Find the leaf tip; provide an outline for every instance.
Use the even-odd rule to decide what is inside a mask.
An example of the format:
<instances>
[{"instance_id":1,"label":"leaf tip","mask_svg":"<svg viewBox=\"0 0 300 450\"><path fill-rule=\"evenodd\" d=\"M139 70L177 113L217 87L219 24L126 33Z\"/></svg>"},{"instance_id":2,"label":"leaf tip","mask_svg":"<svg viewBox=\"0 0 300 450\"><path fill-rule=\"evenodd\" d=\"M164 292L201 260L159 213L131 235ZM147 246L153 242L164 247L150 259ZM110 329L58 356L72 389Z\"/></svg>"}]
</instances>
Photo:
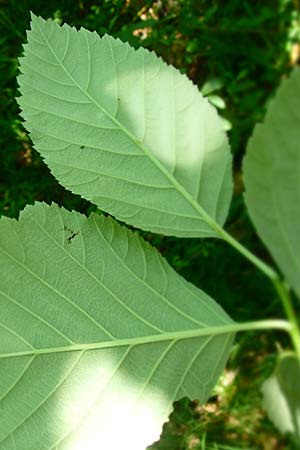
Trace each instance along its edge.
<instances>
[{"instance_id":1,"label":"leaf tip","mask_svg":"<svg viewBox=\"0 0 300 450\"><path fill-rule=\"evenodd\" d=\"M30 18L31 27L32 29L32 25L36 22L39 21L43 21L42 17L38 16L31 11L30 12Z\"/></svg>"}]
</instances>

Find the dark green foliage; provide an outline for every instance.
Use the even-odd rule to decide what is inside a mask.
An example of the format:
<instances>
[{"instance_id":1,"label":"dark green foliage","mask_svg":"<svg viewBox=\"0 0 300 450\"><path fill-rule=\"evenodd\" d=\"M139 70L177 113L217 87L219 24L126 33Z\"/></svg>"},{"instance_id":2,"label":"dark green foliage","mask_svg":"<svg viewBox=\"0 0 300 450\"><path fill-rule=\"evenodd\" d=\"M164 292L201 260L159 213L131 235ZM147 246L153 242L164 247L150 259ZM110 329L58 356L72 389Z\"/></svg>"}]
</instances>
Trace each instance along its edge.
<instances>
[{"instance_id":1,"label":"dark green foliage","mask_svg":"<svg viewBox=\"0 0 300 450\"><path fill-rule=\"evenodd\" d=\"M211 92L222 100L213 99L221 108L221 114L233 125L229 135L235 159L235 193L226 229L264 260L271 259L258 240L246 215L242 199L242 186L240 174L240 163L247 141L255 123L263 118L266 104L282 78L296 61L300 34L298 2L293 0L182 0L151 1L147 0L42 0L0 0L0 209L0 214L16 217L26 204L39 200L49 203L53 201L68 208L87 213L92 209L87 202L60 187L31 145L30 138L24 133L15 99L16 93L17 57L21 55L31 9L35 14L95 30L100 34L109 33L137 47L141 45L151 49L184 72L201 88L208 81L217 80L216 89ZM257 339L247 335L239 341L228 370L236 372L235 384L230 384L211 400L212 410L199 410L197 404L183 401L176 406L172 422L166 426L164 435L157 449L164 450L245 448L269 450L292 449L284 438L280 438L260 408L259 387L272 371L274 357L266 355L276 352L276 340L280 340L282 346L289 345L278 335L263 335ZM246 320L280 316L281 312L274 291L255 269L226 244L215 240L177 239L142 233L163 253L178 272L213 296L225 309L233 319ZM244 435L242 429L255 417L249 413L251 408L260 416ZM257 394L249 394L249 379Z\"/></svg>"}]
</instances>

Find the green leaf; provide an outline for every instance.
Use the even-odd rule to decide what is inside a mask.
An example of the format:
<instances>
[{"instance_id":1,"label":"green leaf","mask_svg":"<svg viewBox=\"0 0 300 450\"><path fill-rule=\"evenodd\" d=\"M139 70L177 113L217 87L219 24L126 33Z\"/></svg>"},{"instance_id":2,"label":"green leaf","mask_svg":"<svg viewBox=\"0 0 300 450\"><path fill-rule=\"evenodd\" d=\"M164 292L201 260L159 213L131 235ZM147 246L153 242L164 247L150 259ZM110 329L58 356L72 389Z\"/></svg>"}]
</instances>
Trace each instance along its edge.
<instances>
[{"instance_id":1,"label":"green leaf","mask_svg":"<svg viewBox=\"0 0 300 450\"><path fill-rule=\"evenodd\" d=\"M225 101L219 96L215 95L211 95L207 96L208 101L216 107L216 108L223 109L226 107Z\"/></svg>"},{"instance_id":2,"label":"green leaf","mask_svg":"<svg viewBox=\"0 0 300 450\"><path fill-rule=\"evenodd\" d=\"M75 212L71 213L54 205L36 204L25 209L18 221L3 217L0 221L0 450L89 450L142 449L159 437L162 425L170 413L173 401L185 396L205 402L225 365L233 337L232 326L237 326L212 299L179 276L155 250L135 233L117 224L114 220L94 214L87 218Z\"/></svg>"},{"instance_id":3,"label":"green leaf","mask_svg":"<svg viewBox=\"0 0 300 450\"><path fill-rule=\"evenodd\" d=\"M278 91L275 98L270 104L264 124L257 125L253 135L249 142L244 163L245 199L250 216L260 237L267 247L290 284L300 297L300 193L300 89L300 69L296 68L289 79L283 82Z\"/></svg>"},{"instance_id":4,"label":"green leaf","mask_svg":"<svg viewBox=\"0 0 300 450\"><path fill-rule=\"evenodd\" d=\"M45 159L52 172L62 185L89 200L122 221L140 228L169 235L184 236L217 236L213 224L223 225L227 215L232 192L231 157L223 125L215 110L186 77L151 53L142 48L137 51L119 40L106 35L102 38L84 29L78 31L66 25L62 27L52 22L33 16L24 55L20 60L20 69L22 73L19 78L21 97L19 101L26 127L30 132L35 147Z\"/></svg>"},{"instance_id":5,"label":"green leaf","mask_svg":"<svg viewBox=\"0 0 300 450\"><path fill-rule=\"evenodd\" d=\"M210 79L205 82L201 89L201 94L202 92L203 96L207 96L221 89L224 85L224 83L218 78L212 78L214 79Z\"/></svg>"},{"instance_id":6,"label":"green leaf","mask_svg":"<svg viewBox=\"0 0 300 450\"><path fill-rule=\"evenodd\" d=\"M274 373L262 386L263 398L263 405L267 411L271 420L282 433L290 433L300 449L300 392L299 388L300 372L300 363L297 355L291 352L286 352L281 355L278 361L276 369Z\"/></svg>"}]
</instances>

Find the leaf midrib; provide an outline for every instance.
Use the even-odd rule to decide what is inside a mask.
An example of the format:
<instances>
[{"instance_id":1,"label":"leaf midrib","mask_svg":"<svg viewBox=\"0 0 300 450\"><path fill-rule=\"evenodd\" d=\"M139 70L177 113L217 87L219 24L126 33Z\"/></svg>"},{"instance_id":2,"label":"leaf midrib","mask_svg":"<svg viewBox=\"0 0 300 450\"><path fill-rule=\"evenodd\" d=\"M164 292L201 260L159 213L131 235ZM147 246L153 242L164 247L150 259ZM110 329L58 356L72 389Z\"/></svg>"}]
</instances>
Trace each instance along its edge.
<instances>
[{"instance_id":1,"label":"leaf midrib","mask_svg":"<svg viewBox=\"0 0 300 450\"><path fill-rule=\"evenodd\" d=\"M130 140L142 150L142 151L152 162L166 177L174 186L174 187L197 212L202 220L220 237L222 237L219 224L203 209L199 203L195 201L191 194L185 189L157 158L156 159L150 150L146 147L125 127L112 115L104 108L84 89L80 85L69 72L56 54L47 38L43 32L37 20L35 22L39 30L41 35L50 51L62 69L74 84L94 105L100 109L102 113L108 117L123 133L127 135ZM69 35L69 30L67 34Z\"/></svg>"},{"instance_id":2,"label":"leaf midrib","mask_svg":"<svg viewBox=\"0 0 300 450\"><path fill-rule=\"evenodd\" d=\"M157 334L132 338L126 338L97 342L58 347L46 348L40 348L28 351L4 353L0 354L0 360L3 359L13 358L26 356L41 355L56 353L105 349L114 347L131 346L144 345L167 341L176 341L190 339L207 336L214 336L231 333L235 333L241 330L241 325L238 323L230 323L227 325L217 326L172 332L168 332L163 334Z\"/></svg>"}]
</instances>

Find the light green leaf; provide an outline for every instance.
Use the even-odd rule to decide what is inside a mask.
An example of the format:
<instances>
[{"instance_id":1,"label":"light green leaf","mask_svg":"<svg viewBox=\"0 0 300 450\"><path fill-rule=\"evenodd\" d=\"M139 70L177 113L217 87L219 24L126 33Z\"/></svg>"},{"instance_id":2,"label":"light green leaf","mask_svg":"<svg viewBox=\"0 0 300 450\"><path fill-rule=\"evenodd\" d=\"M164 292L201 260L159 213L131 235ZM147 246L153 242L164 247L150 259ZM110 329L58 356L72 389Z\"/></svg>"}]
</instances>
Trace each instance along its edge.
<instances>
[{"instance_id":1,"label":"light green leaf","mask_svg":"<svg viewBox=\"0 0 300 450\"><path fill-rule=\"evenodd\" d=\"M205 401L224 367L233 339L232 326L236 326L218 305L204 293L180 277L154 249L137 235L108 218L94 214L88 219L77 213L71 213L54 205L36 204L25 209L21 214L19 222L3 217L0 221L0 450L115 450L121 448L127 450L140 450L159 437L162 425L170 413L173 401L184 396Z\"/></svg>"},{"instance_id":2,"label":"light green leaf","mask_svg":"<svg viewBox=\"0 0 300 450\"><path fill-rule=\"evenodd\" d=\"M222 109L224 109L226 107L226 103L225 102L220 96L214 95L210 95L208 96L207 97L208 101L217 108Z\"/></svg>"},{"instance_id":3,"label":"light green leaf","mask_svg":"<svg viewBox=\"0 0 300 450\"><path fill-rule=\"evenodd\" d=\"M300 372L300 361L294 353L290 352L284 353L279 358L275 372L262 386L263 398L263 405L272 421L282 433L290 433L300 449L300 392L299 388Z\"/></svg>"},{"instance_id":4,"label":"light green leaf","mask_svg":"<svg viewBox=\"0 0 300 450\"><path fill-rule=\"evenodd\" d=\"M221 117L222 123L225 131L228 131L232 129L232 123L227 119L223 117Z\"/></svg>"},{"instance_id":5,"label":"light green leaf","mask_svg":"<svg viewBox=\"0 0 300 450\"><path fill-rule=\"evenodd\" d=\"M62 185L87 199L119 219L140 228L169 235L184 236L215 236L214 224L223 225L228 212L232 192L231 157L223 125L215 110L188 79L173 67L167 65L153 53L141 48L137 51L119 40L106 35L102 38L84 29L78 31L66 25L62 27L52 22L33 16L24 55L20 60L21 75L19 81L22 96L19 100L26 127L30 132L35 147L45 159L52 172Z\"/></svg>"},{"instance_id":6,"label":"light green leaf","mask_svg":"<svg viewBox=\"0 0 300 450\"><path fill-rule=\"evenodd\" d=\"M278 91L275 98L270 104L264 124L257 125L248 146L244 163L245 199L249 213L259 235L267 247L290 284L300 298L300 159L300 69L296 68L289 79L283 82Z\"/></svg>"}]
</instances>

